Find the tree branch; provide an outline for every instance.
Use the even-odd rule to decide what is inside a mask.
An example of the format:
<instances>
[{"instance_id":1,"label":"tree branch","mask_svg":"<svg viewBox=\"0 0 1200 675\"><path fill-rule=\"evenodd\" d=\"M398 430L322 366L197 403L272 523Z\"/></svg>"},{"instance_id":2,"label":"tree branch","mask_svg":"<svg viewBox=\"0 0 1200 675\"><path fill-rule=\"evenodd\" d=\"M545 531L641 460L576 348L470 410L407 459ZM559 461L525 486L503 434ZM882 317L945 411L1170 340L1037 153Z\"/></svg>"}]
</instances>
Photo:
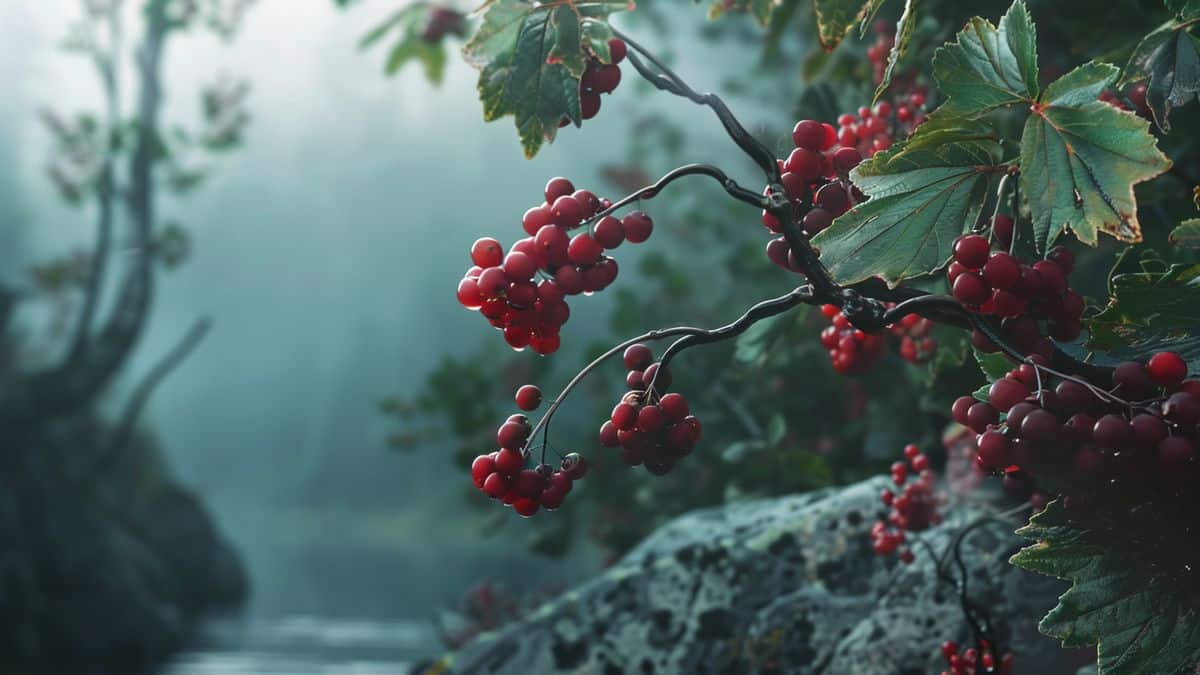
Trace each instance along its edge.
<instances>
[{"instance_id":1,"label":"tree branch","mask_svg":"<svg viewBox=\"0 0 1200 675\"><path fill-rule=\"evenodd\" d=\"M605 361L634 344L682 335L695 337L699 345L736 337L758 321L784 312L802 303L813 303L812 290L807 286L802 286L785 295L756 304L734 322L720 328L710 330L684 326L653 330L615 345L588 364L569 381L551 403L546 412L531 431L527 447L531 447L539 431L547 428L552 417L573 389L581 383L591 372ZM661 361L665 367L672 349L679 350L676 342L664 355ZM654 384L652 380L646 391L651 391ZM543 440L543 457L545 445Z\"/></svg>"},{"instance_id":2,"label":"tree branch","mask_svg":"<svg viewBox=\"0 0 1200 675\"><path fill-rule=\"evenodd\" d=\"M176 346L172 349L154 366L147 373L132 394L108 443L83 476L93 478L105 472L113 466L130 441L141 413L157 386L177 367L186 359L211 329L212 321L206 317L196 321Z\"/></svg>"},{"instance_id":3,"label":"tree branch","mask_svg":"<svg viewBox=\"0 0 1200 675\"><path fill-rule=\"evenodd\" d=\"M99 177L98 194L99 210L96 241L92 256L89 278L80 314L70 349L68 359L75 360L81 359L88 347L93 321L106 274L108 260L111 249L115 187L113 141L120 123L120 83L118 63L120 58L122 29L119 9L108 12L109 45L108 54L93 53L93 61L100 79L106 102L106 141L104 149L105 154Z\"/></svg>"},{"instance_id":4,"label":"tree branch","mask_svg":"<svg viewBox=\"0 0 1200 675\"><path fill-rule=\"evenodd\" d=\"M683 177L694 175L703 175L711 177L721 183L726 192L738 200L759 208L766 208L769 204L767 198L740 185L717 167L706 164L688 164L671 170L654 183L639 189L615 202L609 207L597 213L586 222L596 221L635 201L654 198L666 186Z\"/></svg>"}]
</instances>

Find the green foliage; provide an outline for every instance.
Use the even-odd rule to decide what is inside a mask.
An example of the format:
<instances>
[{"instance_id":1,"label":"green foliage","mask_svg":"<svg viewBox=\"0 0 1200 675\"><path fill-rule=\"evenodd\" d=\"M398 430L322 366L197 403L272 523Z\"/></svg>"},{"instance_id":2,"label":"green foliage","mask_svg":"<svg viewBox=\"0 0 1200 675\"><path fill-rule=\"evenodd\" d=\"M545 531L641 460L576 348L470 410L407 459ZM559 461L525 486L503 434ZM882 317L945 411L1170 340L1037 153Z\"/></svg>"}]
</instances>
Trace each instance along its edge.
<instances>
[{"instance_id":1,"label":"green foliage","mask_svg":"<svg viewBox=\"0 0 1200 675\"><path fill-rule=\"evenodd\" d=\"M554 139L561 120L568 119L578 125L581 121L579 82L587 57L593 53L593 36L599 36L595 29L590 29L585 40L582 22L602 20L611 13L627 8L626 4L618 2L599 2L582 5L541 5L523 0L495 0L487 6L482 24L463 49L467 60L481 71L478 85L486 122L512 115L526 156L532 158L544 143Z\"/></svg>"},{"instance_id":2,"label":"green foliage","mask_svg":"<svg viewBox=\"0 0 1200 675\"><path fill-rule=\"evenodd\" d=\"M826 50L832 50L849 34L856 24L866 26L882 4L882 0L813 0L820 42Z\"/></svg>"},{"instance_id":3,"label":"green foliage","mask_svg":"<svg viewBox=\"0 0 1200 675\"><path fill-rule=\"evenodd\" d=\"M1111 297L1108 306L1089 321L1089 348L1108 350L1116 358L1146 358L1156 351L1167 349L1175 351L1185 358L1192 369L1200 369L1200 265L1174 265L1164 271L1118 274L1111 281Z\"/></svg>"},{"instance_id":4,"label":"green foliage","mask_svg":"<svg viewBox=\"0 0 1200 675\"><path fill-rule=\"evenodd\" d=\"M1133 186L1162 173L1172 164L1158 148L1145 120L1096 100L1102 90L1116 78L1117 69L1106 64L1088 63L1072 71L1047 87L1025 125L1021 148L1022 188L1029 197L1034 231L1040 248L1045 249L1063 231L1070 228L1081 242L1096 246L1100 231L1125 242L1142 241Z\"/></svg>"},{"instance_id":5,"label":"green foliage","mask_svg":"<svg viewBox=\"0 0 1200 675\"><path fill-rule=\"evenodd\" d=\"M440 84L443 78L447 59L447 49L440 34L434 40L427 33L435 7L428 2L417 2L396 12L365 35L360 42L360 48L367 49L390 34L395 34L395 39L388 52L384 67L385 74L389 76L396 74L407 63L415 61L421 64L429 81L433 84ZM457 30L446 34L462 34L461 24Z\"/></svg>"},{"instance_id":6,"label":"green foliage","mask_svg":"<svg viewBox=\"0 0 1200 675\"><path fill-rule=\"evenodd\" d=\"M941 109L943 114L977 117L1001 107L1032 101L1038 94L1036 35L1033 22L1023 2L1017 1L995 26L985 19L975 16L958 35L956 42L937 50L932 63L933 74L940 92L949 99Z\"/></svg>"},{"instance_id":7,"label":"green foliage","mask_svg":"<svg viewBox=\"0 0 1200 675\"><path fill-rule=\"evenodd\" d=\"M947 262L956 236L974 224L986 199L991 177L1001 169L1001 153L997 135L987 124L935 114L909 140L860 164L851 174L852 181L871 199L844 215L814 239L826 267L843 283L852 283L879 275L892 284L904 279L927 274Z\"/></svg>"},{"instance_id":8,"label":"green foliage","mask_svg":"<svg viewBox=\"0 0 1200 675\"><path fill-rule=\"evenodd\" d=\"M1200 659L1200 615L1185 603L1185 597L1174 584L1150 574L1145 566L1136 563L1137 552L1113 547L1111 538L1073 523L1059 499L1054 501L1016 533L1037 542L1011 557L1012 564L1031 571L1072 581L1072 586L1039 624L1040 631L1061 640L1065 648L1097 644L1099 672L1109 675L1158 675L1191 669Z\"/></svg>"},{"instance_id":9,"label":"green foliage","mask_svg":"<svg viewBox=\"0 0 1200 675\"><path fill-rule=\"evenodd\" d=\"M1129 60L1122 77L1122 82L1148 80L1147 101L1157 124L1164 130L1170 131L1169 116L1173 109L1184 105L1200 95L1200 44L1189 32L1189 27L1196 18L1190 17L1183 20L1172 20L1145 36L1137 46Z\"/></svg>"},{"instance_id":10,"label":"green foliage","mask_svg":"<svg viewBox=\"0 0 1200 675\"><path fill-rule=\"evenodd\" d=\"M904 55L912 39L916 24L915 7L918 0L906 0L904 12L897 23L895 41L892 48L889 52L887 63L881 80L876 89L871 103L877 102L890 85L897 65Z\"/></svg>"},{"instance_id":11,"label":"green foliage","mask_svg":"<svg viewBox=\"0 0 1200 675\"><path fill-rule=\"evenodd\" d=\"M1183 222L1170 233L1169 238L1172 244L1185 248L1196 250L1200 250L1200 219L1190 219Z\"/></svg>"}]
</instances>

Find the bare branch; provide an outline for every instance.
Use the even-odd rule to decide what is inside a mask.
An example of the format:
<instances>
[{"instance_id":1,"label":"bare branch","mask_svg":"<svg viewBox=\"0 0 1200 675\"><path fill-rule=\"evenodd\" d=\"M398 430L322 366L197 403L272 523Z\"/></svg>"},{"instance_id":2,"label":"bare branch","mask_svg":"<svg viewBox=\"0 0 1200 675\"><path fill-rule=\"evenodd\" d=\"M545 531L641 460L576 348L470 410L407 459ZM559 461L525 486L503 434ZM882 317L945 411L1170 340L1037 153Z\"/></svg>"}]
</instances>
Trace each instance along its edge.
<instances>
[{"instance_id":1,"label":"bare branch","mask_svg":"<svg viewBox=\"0 0 1200 675\"><path fill-rule=\"evenodd\" d=\"M196 321L176 346L172 349L154 366L149 370L130 397L115 429L105 447L83 476L93 478L105 472L112 467L128 445L142 411L156 388L168 375L186 359L207 334L211 328L212 322L209 318L201 318Z\"/></svg>"}]
</instances>

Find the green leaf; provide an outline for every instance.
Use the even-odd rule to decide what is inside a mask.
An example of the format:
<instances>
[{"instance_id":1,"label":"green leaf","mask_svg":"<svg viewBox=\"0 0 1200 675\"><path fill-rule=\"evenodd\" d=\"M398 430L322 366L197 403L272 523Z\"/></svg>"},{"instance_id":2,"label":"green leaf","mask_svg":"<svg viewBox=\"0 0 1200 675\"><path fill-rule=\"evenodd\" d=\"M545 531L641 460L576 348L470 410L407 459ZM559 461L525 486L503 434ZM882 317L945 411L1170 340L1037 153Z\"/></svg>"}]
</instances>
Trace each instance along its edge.
<instances>
[{"instance_id":1,"label":"green leaf","mask_svg":"<svg viewBox=\"0 0 1200 675\"><path fill-rule=\"evenodd\" d=\"M1144 119L1096 100L1097 95L1116 78L1116 67L1093 62L1082 65L1048 86L1024 126L1021 147L1021 187L1029 200L1035 237L1042 251L1064 231L1070 228L1081 242L1096 246L1101 231L1125 242L1133 243L1142 240L1133 186L1160 174L1170 167L1170 161L1159 151Z\"/></svg>"},{"instance_id":2,"label":"green leaf","mask_svg":"<svg viewBox=\"0 0 1200 675\"><path fill-rule=\"evenodd\" d=\"M975 223L986 198L990 177L1000 169L1001 149L995 132L986 124L934 114L909 140L860 164L851 174L852 181L871 198L847 212L812 240L821 251L821 260L841 283L852 283L878 275L893 284L907 278L927 274L944 264L952 253L953 238Z\"/></svg>"},{"instance_id":3,"label":"green leaf","mask_svg":"<svg viewBox=\"0 0 1200 675\"><path fill-rule=\"evenodd\" d=\"M897 24L896 35L892 48L889 53L885 69L881 81L877 87L872 100L873 105L880 98L890 85L895 68L907 49L912 37L916 23L915 10L916 0L906 0L905 9Z\"/></svg>"},{"instance_id":4,"label":"green leaf","mask_svg":"<svg viewBox=\"0 0 1200 675\"><path fill-rule=\"evenodd\" d=\"M1182 21L1190 20L1200 18L1200 0L1165 0L1164 4Z\"/></svg>"},{"instance_id":5,"label":"green leaf","mask_svg":"<svg viewBox=\"0 0 1200 675\"><path fill-rule=\"evenodd\" d=\"M775 0L714 0L709 9L709 19L715 19L730 11L750 13L758 22L762 26L769 26L776 4Z\"/></svg>"},{"instance_id":6,"label":"green leaf","mask_svg":"<svg viewBox=\"0 0 1200 675\"><path fill-rule=\"evenodd\" d=\"M981 17L972 18L958 35L957 40L938 49L933 58L934 77L941 92L950 99L942 106L945 113L978 116L1000 107L1034 100L1038 93L1038 75L1035 28L1024 3L1018 0L1001 19L997 27Z\"/></svg>"},{"instance_id":7,"label":"green leaf","mask_svg":"<svg viewBox=\"0 0 1200 675\"><path fill-rule=\"evenodd\" d=\"M859 29L859 38L865 37L872 24L873 20L884 3L885 0L870 0L864 10Z\"/></svg>"},{"instance_id":8,"label":"green leaf","mask_svg":"<svg viewBox=\"0 0 1200 675\"><path fill-rule=\"evenodd\" d=\"M1200 619L1194 609L1186 606L1175 584L1145 574L1143 565L1133 564L1137 553L1102 545L1103 537L1072 522L1059 500L1055 500L1016 533L1037 542L1012 556L1011 563L1024 569L1071 581L1072 585L1039 624L1041 632L1061 640L1064 648L1097 644L1097 667L1101 675L1158 675L1192 669L1200 659Z\"/></svg>"},{"instance_id":9,"label":"green leaf","mask_svg":"<svg viewBox=\"0 0 1200 675\"><path fill-rule=\"evenodd\" d=\"M1187 20L1179 21L1172 20L1167 22L1144 37L1133 51L1117 85L1119 89L1130 82L1148 80L1146 101L1158 126L1165 131L1170 131L1169 115L1174 108L1183 106L1200 95L1200 44L1187 32L1190 25Z\"/></svg>"},{"instance_id":10,"label":"green leaf","mask_svg":"<svg viewBox=\"0 0 1200 675\"><path fill-rule=\"evenodd\" d=\"M1013 367L1013 363L1009 361L1007 357L1000 353L987 354L973 348L973 353L976 360L989 383L1004 378Z\"/></svg>"},{"instance_id":11,"label":"green leaf","mask_svg":"<svg viewBox=\"0 0 1200 675\"><path fill-rule=\"evenodd\" d=\"M492 121L508 115L513 116L526 156L531 158L545 142L554 138L561 120L567 118L577 124L581 121L578 85L586 54L580 15L595 19L627 7L625 3L605 2L589 3L587 11L578 13L569 5L542 5L522 0L495 0L488 5L480 26L464 48L465 59L481 71L478 87L486 121Z\"/></svg>"},{"instance_id":12,"label":"green leaf","mask_svg":"<svg viewBox=\"0 0 1200 675\"><path fill-rule=\"evenodd\" d=\"M1200 218L1185 220L1170 233L1169 239L1172 244L1185 248L1196 250L1200 250Z\"/></svg>"},{"instance_id":13,"label":"green leaf","mask_svg":"<svg viewBox=\"0 0 1200 675\"><path fill-rule=\"evenodd\" d=\"M877 0L814 0L819 39L823 48L830 51L839 44L855 25L866 19L868 14L877 11L881 2Z\"/></svg>"},{"instance_id":14,"label":"green leaf","mask_svg":"<svg viewBox=\"0 0 1200 675\"><path fill-rule=\"evenodd\" d=\"M1145 272L1120 274L1111 279L1112 296L1104 310L1090 321L1094 324L1110 324L1158 329L1169 327L1184 329L1200 329L1200 264L1186 265L1173 265L1165 271L1156 273Z\"/></svg>"},{"instance_id":15,"label":"green leaf","mask_svg":"<svg viewBox=\"0 0 1200 675\"><path fill-rule=\"evenodd\" d=\"M734 358L738 363L751 364L759 362L776 341L784 334L793 323L796 318L789 313L767 318L753 324L735 340Z\"/></svg>"},{"instance_id":16,"label":"green leaf","mask_svg":"<svg viewBox=\"0 0 1200 675\"><path fill-rule=\"evenodd\" d=\"M394 75L406 63L415 59L423 65L427 79L434 84L440 84L443 80L447 56L445 47L440 43L431 43L418 39L407 39L396 44L391 51L385 65L385 74L389 76Z\"/></svg>"}]
</instances>

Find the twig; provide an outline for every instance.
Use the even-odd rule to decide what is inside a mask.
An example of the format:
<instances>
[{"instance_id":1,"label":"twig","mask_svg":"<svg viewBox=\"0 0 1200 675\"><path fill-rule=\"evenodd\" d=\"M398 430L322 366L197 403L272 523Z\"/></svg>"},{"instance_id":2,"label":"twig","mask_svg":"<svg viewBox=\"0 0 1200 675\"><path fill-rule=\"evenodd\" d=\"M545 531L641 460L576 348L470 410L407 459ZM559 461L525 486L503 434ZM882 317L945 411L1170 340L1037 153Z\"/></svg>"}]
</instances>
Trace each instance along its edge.
<instances>
[{"instance_id":1,"label":"twig","mask_svg":"<svg viewBox=\"0 0 1200 675\"><path fill-rule=\"evenodd\" d=\"M141 413L157 386L177 367L185 360L211 329L212 321L207 318L201 318L195 322L179 343L162 358L145 376L133 392L108 443L83 476L93 478L104 473L115 464L116 460L126 448L133 433Z\"/></svg>"},{"instance_id":2,"label":"twig","mask_svg":"<svg viewBox=\"0 0 1200 675\"><path fill-rule=\"evenodd\" d=\"M761 302L752 307L736 321L720 328L711 330L684 326L654 330L624 341L609 349L588 364L572 378L552 402L546 412L534 427L529 436L531 446L540 429L547 428L550 420L561 404L575 387L591 372L606 360L636 343L683 335L696 337L698 345L735 337L757 321L782 313L812 298L811 289L804 285L783 296ZM669 348L660 361L659 373L666 365L672 352ZM646 390L651 392L657 379L657 374ZM543 457L545 443L543 439Z\"/></svg>"},{"instance_id":3,"label":"twig","mask_svg":"<svg viewBox=\"0 0 1200 675\"><path fill-rule=\"evenodd\" d=\"M721 183L726 192L738 200L759 208L767 208L770 202L763 196L741 186L716 166L704 164L690 164L673 169L652 184L641 188L615 202L609 207L604 209L585 222L590 223L600 219L635 201L654 198L664 188L671 183L686 176L697 175L709 176Z\"/></svg>"}]
</instances>

